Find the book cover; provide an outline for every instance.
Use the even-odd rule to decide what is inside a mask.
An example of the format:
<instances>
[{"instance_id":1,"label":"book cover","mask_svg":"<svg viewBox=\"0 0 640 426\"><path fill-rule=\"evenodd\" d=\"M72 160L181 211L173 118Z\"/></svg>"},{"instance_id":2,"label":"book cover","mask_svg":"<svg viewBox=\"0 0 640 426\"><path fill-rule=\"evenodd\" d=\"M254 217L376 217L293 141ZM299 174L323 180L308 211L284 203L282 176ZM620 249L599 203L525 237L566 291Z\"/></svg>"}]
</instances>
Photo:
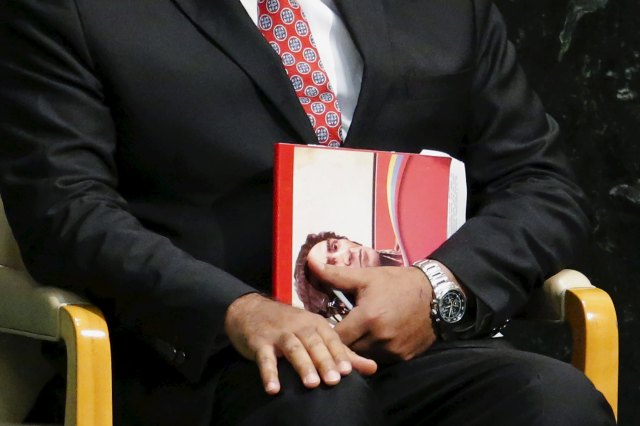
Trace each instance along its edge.
<instances>
[{"instance_id":1,"label":"book cover","mask_svg":"<svg viewBox=\"0 0 640 426\"><path fill-rule=\"evenodd\" d=\"M466 182L463 163L443 153L427 151L417 154L289 144L276 144L274 175L274 295L280 301L318 313L334 321L339 321L348 311L352 302L348 297L327 287L310 276L306 264L307 256L320 256L326 262L349 267L366 267L386 265L409 265L415 261L427 257L464 223L465 218L466 198Z\"/></svg>"}]
</instances>

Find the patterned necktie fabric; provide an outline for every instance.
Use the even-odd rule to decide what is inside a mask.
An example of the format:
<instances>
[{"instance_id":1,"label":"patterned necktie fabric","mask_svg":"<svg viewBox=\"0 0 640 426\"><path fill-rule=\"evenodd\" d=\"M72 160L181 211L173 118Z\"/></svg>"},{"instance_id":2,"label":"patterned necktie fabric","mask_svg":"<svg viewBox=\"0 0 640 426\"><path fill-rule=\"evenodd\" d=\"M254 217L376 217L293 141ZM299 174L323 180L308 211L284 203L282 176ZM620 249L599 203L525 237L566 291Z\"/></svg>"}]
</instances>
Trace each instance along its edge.
<instances>
[{"instance_id":1,"label":"patterned necktie fabric","mask_svg":"<svg viewBox=\"0 0 640 426\"><path fill-rule=\"evenodd\" d=\"M341 114L335 93L332 88L320 58L306 18L299 4L294 0L258 0L258 26L264 37L280 57L284 67L302 106L308 117L314 130L319 143L323 145L338 147L342 145Z\"/></svg>"}]
</instances>

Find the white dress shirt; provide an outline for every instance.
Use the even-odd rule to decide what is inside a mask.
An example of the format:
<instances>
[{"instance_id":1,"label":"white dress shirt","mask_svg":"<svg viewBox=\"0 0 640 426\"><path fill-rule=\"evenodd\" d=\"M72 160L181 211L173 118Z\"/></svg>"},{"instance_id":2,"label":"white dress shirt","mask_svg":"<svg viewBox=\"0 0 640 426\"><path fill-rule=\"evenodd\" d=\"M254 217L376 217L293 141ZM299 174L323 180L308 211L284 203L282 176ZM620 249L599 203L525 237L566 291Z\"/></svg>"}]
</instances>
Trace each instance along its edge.
<instances>
[{"instance_id":1,"label":"white dress shirt","mask_svg":"<svg viewBox=\"0 0 640 426\"><path fill-rule=\"evenodd\" d=\"M338 100L341 109L343 134L345 138L349 129L360 91L363 71L363 61L353 41L338 12L333 0L297 0L304 11L325 69ZM240 0L253 22L257 24L258 12L257 0Z\"/></svg>"}]
</instances>

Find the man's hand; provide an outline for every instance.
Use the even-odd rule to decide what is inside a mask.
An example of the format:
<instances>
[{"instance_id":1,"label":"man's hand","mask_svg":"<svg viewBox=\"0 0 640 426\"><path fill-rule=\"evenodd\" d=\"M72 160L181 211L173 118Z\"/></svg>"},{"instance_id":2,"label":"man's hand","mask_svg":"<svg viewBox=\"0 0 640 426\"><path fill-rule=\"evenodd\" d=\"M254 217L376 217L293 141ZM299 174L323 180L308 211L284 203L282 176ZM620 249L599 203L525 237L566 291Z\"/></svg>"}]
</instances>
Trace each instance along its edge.
<instances>
[{"instance_id":1,"label":"man's hand","mask_svg":"<svg viewBox=\"0 0 640 426\"><path fill-rule=\"evenodd\" d=\"M350 346L354 351L371 356L377 360L385 362L411 359L428 349L436 338L431 322L430 305L432 298L432 288L425 275L416 267L386 267L350 268L317 263L310 260L309 265L312 272L317 278L331 286L356 296L356 306L335 328L344 343Z\"/></svg>"},{"instance_id":2,"label":"man's hand","mask_svg":"<svg viewBox=\"0 0 640 426\"><path fill-rule=\"evenodd\" d=\"M311 388L317 387L321 381L328 385L335 385L340 382L341 375L349 374L354 369L365 375L373 374L377 368L376 363L369 359L359 356L342 343L338 335L322 316L276 302L257 294L248 294L234 301L228 308L225 320L225 330L232 344L241 355L256 362L258 366L265 390L269 394L277 394L280 390L277 367L277 357L284 356L296 370L306 387Z\"/></svg>"}]
</instances>

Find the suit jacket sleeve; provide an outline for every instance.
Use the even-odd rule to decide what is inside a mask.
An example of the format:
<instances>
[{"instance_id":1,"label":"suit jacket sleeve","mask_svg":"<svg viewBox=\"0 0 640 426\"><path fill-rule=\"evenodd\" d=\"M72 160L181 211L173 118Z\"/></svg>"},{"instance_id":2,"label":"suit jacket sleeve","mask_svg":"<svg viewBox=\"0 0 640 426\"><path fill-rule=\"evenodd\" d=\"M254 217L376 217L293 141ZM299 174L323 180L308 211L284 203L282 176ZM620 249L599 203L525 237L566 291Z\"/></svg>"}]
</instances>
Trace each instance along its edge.
<instances>
[{"instance_id":1,"label":"suit jacket sleeve","mask_svg":"<svg viewBox=\"0 0 640 426\"><path fill-rule=\"evenodd\" d=\"M119 195L117 170L114 161L117 137L106 97L86 46L77 9L72 0L51 2L7 0L0 7L0 158L2 195L6 202L7 213L29 271L40 283L70 288L112 303L116 321L121 327L142 334L188 378L197 379L209 358L216 350L216 339L222 332L226 308L234 299L254 289L218 268L197 260L175 246L167 239L144 228L128 210L126 201Z\"/></svg>"},{"instance_id":2,"label":"suit jacket sleeve","mask_svg":"<svg viewBox=\"0 0 640 426\"><path fill-rule=\"evenodd\" d=\"M471 115L467 142L463 149L470 190L468 222L430 257L443 262L477 297L480 303L475 329L476 334L485 333L500 326L524 306L532 289L565 265L578 245L583 243L588 225L582 193L570 179L565 160L559 151L558 126L552 118L546 115L538 98L527 85L523 72L516 62L514 47L507 41L504 23L497 9L488 1L476 1L477 57L473 81Z\"/></svg>"}]
</instances>

